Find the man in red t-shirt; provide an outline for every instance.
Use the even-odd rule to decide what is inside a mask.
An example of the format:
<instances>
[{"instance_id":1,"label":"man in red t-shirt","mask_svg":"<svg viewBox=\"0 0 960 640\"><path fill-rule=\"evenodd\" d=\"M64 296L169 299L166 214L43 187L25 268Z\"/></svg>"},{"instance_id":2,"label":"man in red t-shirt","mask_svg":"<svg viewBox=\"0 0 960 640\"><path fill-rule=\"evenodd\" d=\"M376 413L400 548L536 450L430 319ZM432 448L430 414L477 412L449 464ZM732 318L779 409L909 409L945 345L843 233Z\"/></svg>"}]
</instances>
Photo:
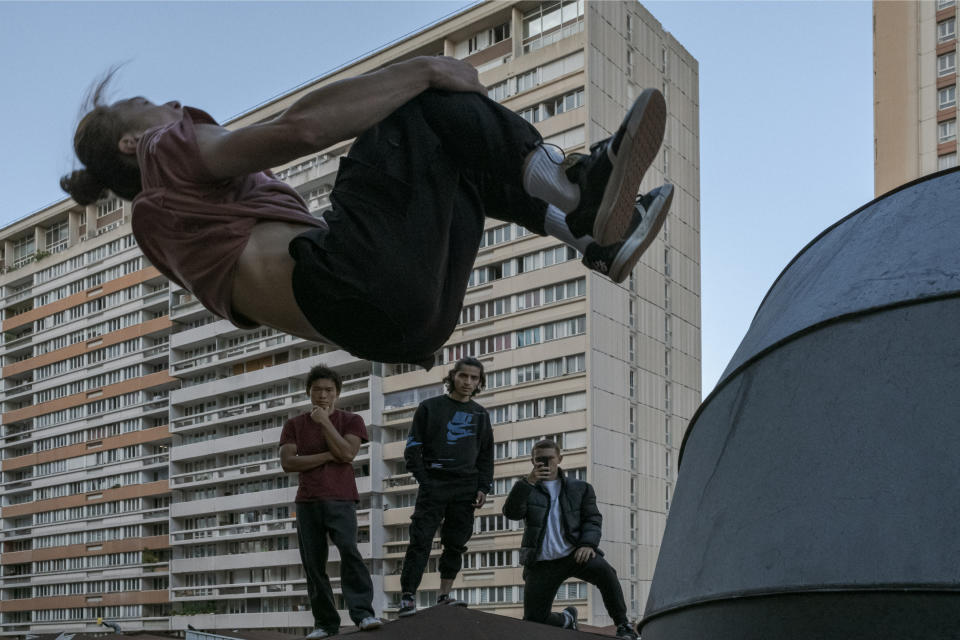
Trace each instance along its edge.
<instances>
[{"instance_id":1,"label":"man in red t-shirt","mask_svg":"<svg viewBox=\"0 0 960 640\"><path fill-rule=\"evenodd\" d=\"M311 411L292 418L285 423L280 440L280 462L284 471L299 473L299 485L295 500L299 549L306 576L309 598L315 622L314 629L306 638L313 640L337 634L340 627L340 618L325 567L328 553L327 536L340 551L341 587L351 618L362 631L379 628L383 622L375 616L372 605L373 589L371 578L357 547L356 503L359 499L352 462L362 443L369 439L361 416L334 408L342 387L339 373L320 364L310 370L305 385L312 404Z\"/></svg>"}]
</instances>

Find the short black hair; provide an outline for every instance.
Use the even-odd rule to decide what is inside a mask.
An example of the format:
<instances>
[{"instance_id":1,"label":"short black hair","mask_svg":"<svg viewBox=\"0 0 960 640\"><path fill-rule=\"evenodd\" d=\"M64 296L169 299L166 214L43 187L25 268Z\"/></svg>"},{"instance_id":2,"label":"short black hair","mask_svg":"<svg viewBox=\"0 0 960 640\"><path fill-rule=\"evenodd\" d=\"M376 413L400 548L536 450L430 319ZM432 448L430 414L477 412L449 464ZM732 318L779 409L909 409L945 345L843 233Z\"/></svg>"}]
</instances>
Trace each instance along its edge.
<instances>
[{"instance_id":1,"label":"short black hair","mask_svg":"<svg viewBox=\"0 0 960 640\"><path fill-rule=\"evenodd\" d=\"M340 375L333 369L324 365L315 365L309 372L305 382L305 389L308 394L313 383L317 380L331 380L334 384L338 395L340 394L342 386L342 381Z\"/></svg>"},{"instance_id":2,"label":"short black hair","mask_svg":"<svg viewBox=\"0 0 960 640\"><path fill-rule=\"evenodd\" d=\"M483 364L477 359L469 356L460 359L455 363L453 368L449 370L447 376L442 380L448 393L454 391L454 377L457 372L465 366L473 366L479 368L480 372L480 380L478 385L474 390L471 395L472 396L481 392L485 386L485 373Z\"/></svg>"},{"instance_id":3,"label":"short black hair","mask_svg":"<svg viewBox=\"0 0 960 640\"><path fill-rule=\"evenodd\" d=\"M553 448L556 452L558 457L562 456L561 450L559 445L554 439L545 438L536 442L531 450L531 458L535 457L535 452L539 449Z\"/></svg>"}]
</instances>

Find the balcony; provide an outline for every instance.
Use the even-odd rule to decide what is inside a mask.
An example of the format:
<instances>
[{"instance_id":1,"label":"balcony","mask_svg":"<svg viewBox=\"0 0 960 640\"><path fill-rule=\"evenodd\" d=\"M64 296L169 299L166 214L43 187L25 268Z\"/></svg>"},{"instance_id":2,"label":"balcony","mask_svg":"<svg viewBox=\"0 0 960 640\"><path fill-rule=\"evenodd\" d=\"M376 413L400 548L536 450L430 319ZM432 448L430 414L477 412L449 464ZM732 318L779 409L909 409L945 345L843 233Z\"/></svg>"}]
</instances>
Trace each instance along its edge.
<instances>
[{"instance_id":1,"label":"balcony","mask_svg":"<svg viewBox=\"0 0 960 640\"><path fill-rule=\"evenodd\" d=\"M182 502L176 502L171 505L171 513L174 518L206 515L226 511L239 511L257 507L277 505L282 506L287 506L294 501L297 489L296 487L285 487L227 496L218 496Z\"/></svg>"},{"instance_id":2,"label":"balcony","mask_svg":"<svg viewBox=\"0 0 960 640\"><path fill-rule=\"evenodd\" d=\"M401 492L405 489L418 484L415 478L409 473L399 474L383 480L383 491L397 493Z\"/></svg>"},{"instance_id":3,"label":"balcony","mask_svg":"<svg viewBox=\"0 0 960 640\"><path fill-rule=\"evenodd\" d=\"M268 597L274 597L306 594L306 579L278 582L237 583L179 587L170 589L171 601L185 601L198 600L248 598L253 596ZM330 577L331 586L339 586L339 578Z\"/></svg>"},{"instance_id":4,"label":"balcony","mask_svg":"<svg viewBox=\"0 0 960 640\"><path fill-rule=\"evenodd\" d=\"M305 405L309 403L303 392L297 392L251 402L213 410L173 419L170 424L170 432L175 432L211 423L220 422L239 417L250 418L265 415L271 411L276 412L281 409L285 409L299 405Z\"/></svg>"},{"instance_id":5,"label":"balcony","mask_svg":"<svg viewBox=\"0 0 960 640\"><path fill-rule=\"evenodd\" d=\"M212 540L230 540L261 537L265 534L276 535L295 532L295 518L273 520L251 523L225 525L214 527L171 532L171 545L192 544L198 542L208 542Z\"/></svg>"},{"instance_id":6,"label":"balcony","mask_svg":"<svg viewBox=\"0 0 960 640\"><path fill-rule=\"evenodd\" d=\"M183 374L206 365L213 365L228 364L233 361L252 354L264 351L272 347L288 344L292 344L294 340L301 340L285 334L279 334L233 346L226 347L217 351L196 356L177 361L171 363L171 375Z\"/></svg>"},{"instance_id":7,"label":"balcony","mask_svg":"<svg viewBox=\"0 0 960 640\"><path fill-rule=\"evenodd\" d=\"M188 473L178 474L171 476L171 487L183 489L240 478L250 478L265 475L274 475L280 467L279 458L252 463L233 465L218 468Z\"/></svg>"}]
</instances>

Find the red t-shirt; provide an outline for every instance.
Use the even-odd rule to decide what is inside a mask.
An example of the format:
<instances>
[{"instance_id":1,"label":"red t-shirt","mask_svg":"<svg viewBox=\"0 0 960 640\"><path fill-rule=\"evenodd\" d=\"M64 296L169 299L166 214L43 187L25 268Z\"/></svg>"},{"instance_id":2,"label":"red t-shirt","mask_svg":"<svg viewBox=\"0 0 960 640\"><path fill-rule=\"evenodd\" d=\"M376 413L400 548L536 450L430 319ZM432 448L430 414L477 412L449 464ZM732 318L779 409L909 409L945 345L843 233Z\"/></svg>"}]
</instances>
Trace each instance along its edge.
<instances>
[{"instance_id":1,"label":"red t-shirt","mask_svg":"<svg viewBox=\"0 0 960 640\"><path fill-rule=\"evenodd\" d=\"M299 484L295 502L309 502L321 500L348 500L359 501L352 463L329 462L321 466L299 473ZM297 455L312 455L329 451L322 426L312 420L309 413L304 413L287 421L282 430L279 445L292 444L297 445ZM361 443L368 441L368 435L362 418L358 414L336 410L329 416L332 423L340 435L353 434L360 438Z\"/></svg>"},{"instance_id":2,"label":"red t-shirt","mask_svg":"<svg viewBox=\"0 0 960 640\"><path fill-rule=\"evenodd\" d=\"M147 130L139 140L137 151L143 190L133 201L132 230L139 247L150 261L162 274L193 293L207 309L242 328L252 328L258 325L233 311L231 298L235 267L255 225L262 221L276 221L326 227L325 221L311 215L303 200L293 188L264 171L228 179L214 179L200 158L194 124L217 124L213 118L199 109L184 107L180 121Z\"/></svg>"}]
</instances>

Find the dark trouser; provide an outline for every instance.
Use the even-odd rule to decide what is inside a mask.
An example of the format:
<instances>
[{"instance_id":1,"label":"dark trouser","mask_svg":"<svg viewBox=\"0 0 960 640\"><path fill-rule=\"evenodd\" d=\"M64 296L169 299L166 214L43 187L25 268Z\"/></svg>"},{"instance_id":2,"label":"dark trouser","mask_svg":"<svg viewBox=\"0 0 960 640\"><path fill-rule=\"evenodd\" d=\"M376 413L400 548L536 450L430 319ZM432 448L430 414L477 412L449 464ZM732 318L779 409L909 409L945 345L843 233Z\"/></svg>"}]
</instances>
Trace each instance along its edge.
<instances>
[{"instance_id":1,"label":"dark trouser","mask_svg":"<svg viewBox=\"0 0 960 640\"><path fill-rule=\"evenodd\" d=\"M442 552L439 562L440 579L454 579L461 568L462 555L471 536L474 524L474 508L472 504L476 497L476 477L468 482L459 482L449 479L435 479L420 487L410 526L410 539L404 559L401 577L401 590L406 593L416 592L428 561L435 533L442 520L441 534Z\"/></svg>"},{"instance_id":2,"label":"dark trouser","mask_svg":"<svg viewBox=\"0 0 960 640\"><path fill-rule=\"evenodd\" d=\"M523 161L542 139L534 128L513 112L478 94L427 91L398 109L379 124L358 137L340 167L331 197L333 208L324 215L330 229L304 232L289 244L296 263L292 284L298 305L318 332L358 357L377 361L422 363L439 350L456 325L487 216L519 224L536 233L544 234L545 203L527 195L521 185Z\"/></svg>"},{"instance_id":3,"label":"dark trouser","mask_svg":"<svg viewBox=\"0 0 960 640\"><path fill-rule=\"evenodd\" d=\"M356 623L375 614L372 607L373 587L369 572L357 548L357 531L356 506L353 501L330 500L296 503L296 510L299 551L306 576L309 599L316 626L330 632L338 631L341 622L326 569L328 553L328 535L340 554L340 576L341 588L352 620Z\"/></svg>"},{"instance_id":4,"label":"dark trouser","mask_svg":"<svg viewBox=\"0 0 960 640\"><path fill-rule=\"evenodd\" d=\"M615 570L600 554L596 555L584 565L577 564L572 553L566 557L549 561L539 561L524 570L524 614L523 619L563 627L564 619L561 614L550 611L559 586L568 578L575 577L599 587L606 610L616 624L627 623L626 606L621 587Z\"/></svg>"}]
</instances>

